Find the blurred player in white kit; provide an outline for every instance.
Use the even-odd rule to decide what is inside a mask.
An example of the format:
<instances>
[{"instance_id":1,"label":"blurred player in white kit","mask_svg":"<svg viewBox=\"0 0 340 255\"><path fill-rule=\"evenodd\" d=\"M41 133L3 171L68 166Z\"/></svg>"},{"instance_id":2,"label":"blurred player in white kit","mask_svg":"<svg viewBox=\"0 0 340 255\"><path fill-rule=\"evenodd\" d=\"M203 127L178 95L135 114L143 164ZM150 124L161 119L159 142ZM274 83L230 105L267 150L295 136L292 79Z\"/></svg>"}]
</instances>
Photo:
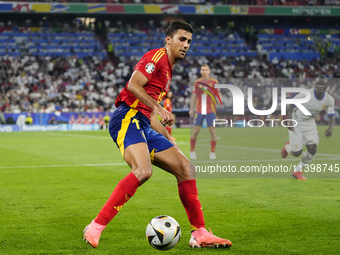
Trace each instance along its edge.
<instances>
[{"instance_id":1,"label":"blurred player in white kit","mask_svg":"<svg viewBox=\"0 0 340 255\"><path fill-rule=\"evenodd\" d=\"M293 119L297 121L297 126L288 128L289 136L289 141L284 146L281 152L281 157L286 158L289 153L296 157L300 156L302 153L304 143L308 151L304 152L301 160L294 170L292 174L293 177L300 180L307 180L303 175L302 170L306 164L309 164L312 160L317 151L317 147L319 143L319 137L315 120L316 116L323 110L326 112L329 118L329 126L324 135L325 138L331 138L333 128L335 123L334 114L334 98L327 93L326 89L328 85L328 80L326 76L321 75L316 78L315 90L310 88L311 98L307 103L303 103L303 106L313 115L306 115L299 109L293 105L290 105L288 109L288 118ZM304 98L306 94L300 93L293 98Z\"/></svg>"}]
</instances>

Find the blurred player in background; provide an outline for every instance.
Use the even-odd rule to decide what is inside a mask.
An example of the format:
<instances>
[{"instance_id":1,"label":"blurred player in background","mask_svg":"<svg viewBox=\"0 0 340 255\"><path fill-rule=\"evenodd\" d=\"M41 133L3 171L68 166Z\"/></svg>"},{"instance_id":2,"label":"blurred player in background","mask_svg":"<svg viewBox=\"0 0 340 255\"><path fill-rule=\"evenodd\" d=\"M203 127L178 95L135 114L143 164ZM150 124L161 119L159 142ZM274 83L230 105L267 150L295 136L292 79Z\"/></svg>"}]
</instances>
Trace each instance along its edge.
<instances>
[{"instance_id":1,"label":"blurred player in background","mask_svg":"<svg viewBox=\"0 0 340 255\"><path fill-rule=\"evenodd\" d=\"M210 133L211 139L211 144L210 159L216 159L215 151L217 139L215 128L213 124L214 119L216 119L216 91L221 98L220 90L214 88L214 85L218 83L217 79L210 77L210 69L208 65L202 65L200 72L202 76L201 78L195 81L190 104L190 109L189 113L190 117L194 117L193 124L194 126L191 134L190 145L190 159L197 159L195 148L197 136L203 123L204 118L206 118L208 128ZM206 113L202 112L202 98L206 104ZM214 99L211 97L213 95Z\"/></svg>"},{"instance_id":2,"label":"blurred player in background","mask_svg":"<svg viewBox=\"0 0 340 255\"><path fill-rule=\"evenodd\" d=\"M164 109L170 112L171 114L172 112L172 101L173 95L172 91L169 91L167 94L166 99L164 101ZM172 127L170 126L165 126L166 130L168 131L171 136L172 134ZM175 116L173 113L173 118L175 121ZM176 138L172 137L175 142Z\"/></svg>"},{"instance_id":3,"label":"blurred player in background","mask_svg":"<svg viewBox=\"0 0 340 255\"><path fill-rule=\"evenodd\" d=\"M107 129L109 125L110 119L110 117L108 113L107 112L103 119L104 121L103 129Z\"/></svg>"},{"instance_id":4,"label":"blurred player in background","mask_svg":"<svg viewBox=\"0 0 340 255\"><path fill-rule=\"evenodd\" d=\"M335 123L334 114L334 98L327 93L326 89L328 85L328 80L326 76L321 75L316 78L315 90L310 88L311 98L307 103L303 103L303 105L312 115L306 115L299 109L293 105L290 105L288 109L288 119L293 119L297 121L297 126L288 128L289 136L289 141L284 146L281 152L281 157L286 158L289 153L296 157L300 156L302 153L304 143L307 149L307 151L303 154L302 159L295 168L292 174L293 177L300 180L307 180L303 175L302 170L306 164L309 164L312 160L317 151L317 147L319 143L319 137L315 120L319 113L324 110L329 115L329 126L324 135L325 138L331 138L333 128ZM293 98L304 98L306 94L300 93Z\"/></svg>"},{"instance_id":5,"label":"blurred player in background","mask_svg":"<svg viewBox=\"0 0 340 255\"><path fill-rule=\"evenodd\" d=\"M187 214L191 227L191 237L189 244L193 247L214 247L219 248L228 247L233 244L228 240L217 237L206 231L202 207L198 197L195 176L195 168L185 156L162 124L173 125L173 115L163 108L160 103L169 90L174 65L178 61L183 59L189 49L193 32L191 25L183 21L173 21L167 30L165 39L166 45L161 48L152 50L143 55L135 67L131 78L114 103L117 108L113 114L109 127L110 135L118 147L124 159L131 168L131 172L118 183L108 200L97 216L84 230L84 239L93 247L97 247L102 232L110 221L121 211L124 204L135 194L136 190L152 176L152 164L174 175L177 181L179 196ZM161 123L157 116L161 117Z\"/></svg>"}]
</instances>

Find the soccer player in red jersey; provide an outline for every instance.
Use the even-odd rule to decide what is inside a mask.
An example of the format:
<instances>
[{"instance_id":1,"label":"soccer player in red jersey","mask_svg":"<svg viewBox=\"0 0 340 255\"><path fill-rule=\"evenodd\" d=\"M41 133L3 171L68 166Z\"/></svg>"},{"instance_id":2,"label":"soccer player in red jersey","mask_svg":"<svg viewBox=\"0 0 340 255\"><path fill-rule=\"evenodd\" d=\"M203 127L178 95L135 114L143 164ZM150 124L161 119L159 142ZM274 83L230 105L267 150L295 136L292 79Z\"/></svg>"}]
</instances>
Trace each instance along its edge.
<instances>
[{"instance_id":1,"label":"soccer player in red jersey","mask_svg":"<svg viewBox=\"0 0 340 255\"><path fill-rule=\"evenodd\" d=\"M166 96L165 100L164 101L164 106L163 106L165 110L170 111L168 112L172 113L172 101L173 95L172 91L169 91ZM170 126L165 126L166 129L171 136L172 134L172 127ZM173 113L173 119L175 119L175 115ZM174 141L175 139L176 141L176 138L172 137Z\"/></svg>"},{"instance_id":2,"label":"soccer player in red jersey","mask_svg":"<svg viewBox=\"0 0 340 255\"><path fill-rule=\"evenodd\" d=\"M210 77L210 69L208 65L202 65L200 72L202 76L201 78L195 81L190 104L190 109L189 113L190 117L194 117L194 125L190 141L190 155L191 159L197 159L195 147L197 136L203 123L204 118L206 118L209 130L211 137L211 146L210 159L216 159L215 151L217 138L215 128L213 124L214 119L216 119L216 102L217 97L216 93L218 93L221 98L220 90L214 88L214 85L218 83L217 79ZM213 96L214 98L210 97Z\"/></svg>"},{"instance_id":3,"label":"soccer player in red jersey","mask_svg":"<svg viewBox=\"0 0 340 255\"><path fill-rule=\"evenodd\" d=\"M162 124L173 125L173 117L171 113L163 108L160 103L169 90L174 64L178 61L184 59L192 41L193 27L184 21L173 21L167 30L164 47L147 52L136 65L131 78L116 100L115 104L117 108L112 117L109 124L109 131L112 138L117 145L124 159L131 168L131 172L117 184L113 192L97 216L84 230L84 239L93 247L97 247L103 230L122 208L125 203L135 194L136 190L152 176L152 164L157 166L174 175L177 179L179 195L188 217L192 231L189 243L191 247L228 247L232 245L230 241L213 235L206 230L201 204L198 198L195 176L195 168L181 151ZM161 118L160 122L157 115Z\"/></svg>"}]
</instances>

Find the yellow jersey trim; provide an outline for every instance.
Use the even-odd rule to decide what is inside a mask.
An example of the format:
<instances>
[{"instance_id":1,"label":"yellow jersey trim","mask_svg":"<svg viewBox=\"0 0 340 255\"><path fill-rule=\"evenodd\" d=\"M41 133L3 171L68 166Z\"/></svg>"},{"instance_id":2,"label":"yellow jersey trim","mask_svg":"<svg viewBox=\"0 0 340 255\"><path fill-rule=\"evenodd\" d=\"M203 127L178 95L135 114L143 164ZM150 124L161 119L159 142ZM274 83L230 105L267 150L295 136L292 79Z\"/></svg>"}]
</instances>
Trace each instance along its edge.
<instances>
[{"instance_id":1,"label":"yellow jersey trim","mask_svg":"<svg viewBox=\"0 0 340 255\"><path fill-rule=\"evenodd\" d=\"M156 63L158 62L165 53L165 49L163 48L159 50L153 55L153 56L151 60L152 60Z\"/></svg>"},{"instance_id":2,"label":"yellow jersey trim","mask_svg":"<svg viewBox=\"0 0 340 255\"><path fill-rule=\"evenodd\" d=\"M130 105L131 108L136 108L139 102L139 101L140 100L136 99L133 104Z\"/></svg>"},{"instance_id":3,"label":"yellow jersey trim","mask_svg":"<svg viewBox=\"0 0 340 255\"><path fill-rule=\"evenodd\" d=\"M165 53L165 49L163 48L159 50L154 54L155 55L151 58L153 59L151 60L156 62L156 60L159 56L160 54Z\"/></svg>"}]
</instances>

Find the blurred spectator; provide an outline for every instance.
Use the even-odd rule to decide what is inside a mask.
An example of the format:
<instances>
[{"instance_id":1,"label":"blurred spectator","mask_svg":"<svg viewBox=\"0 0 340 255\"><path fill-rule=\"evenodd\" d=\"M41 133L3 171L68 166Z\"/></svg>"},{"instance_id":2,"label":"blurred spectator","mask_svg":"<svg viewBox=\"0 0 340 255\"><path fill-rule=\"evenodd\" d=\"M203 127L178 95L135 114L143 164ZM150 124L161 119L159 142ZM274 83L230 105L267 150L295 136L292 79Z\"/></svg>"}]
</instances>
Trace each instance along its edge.
<instances>
[{"instance_id":1,"label":"blurred spectator","mask_svg":"<svg viewBox=\"0 0 340 255\"><path fill-rule=\"evenodd\" d=\"M103 129L107 129L109 126L110 118L107 112L103 119L104 121Z\"/></svg>"},{"instance_id":2,"label":"blurred spectator","mask_svg":"<svg viewBox=\"0 0 340 255\"><path fill-rule=\"evenodd\" d=\"M0 111L0 125L5 125L6 123L6 121L4 116Z\"/></svg>"},{"instance_id":3,"label":"blurred spectator","mask_svg":"<svg viewBox=\"0 0 340 255\"><path fill-rule=\"evenodd\" d=\"M49 56L36 56L32 55L10 56L5 53L0 56L0 111L8 113L32 112L39 113L70 112L84 112L91 113L109 111L113 111L115 98L127 83L133 69L139 58L135 56L129 57L120 56L119 62L115 63L98 55L81 57L74 56L66 57L53 55ZM304 60L299 61L281 58L270 61L261 54L266 54L262 45L257 51L245 47L244 52L253 52L255 56L251 57L243 56L241 52L231 49L231 52L239 53L237 57L214 56L188 56L173 68L173 77L170 88L173 93L173 110L185 110L189 108L191 88L194 80L198 78L201 65L208 64L211 68L211 75L222 83L235 82L235 78L252 79L259 79L261 84L266 80L279 78L308 80L308 78L314 78L320 74L325 74L330 78L340 78L339 54L338 49L332 43L329 37L324 37L315 49L306 49L309 51L324 50L324 56L317 60L308 61ZM139 33L147 34L146 40L151 40L155 31L163 34L167 24L163 23L155 30L151 30L156 26L154 21L150 20L132 27L119 21L104 23L113 31L125 31L127 39ZM215 31L209 27L194 34L193 49L188 52L194 51L195 41L207 41L205 46L209 46L211 37L234 41L236 37L237 26L232 22L228 22L225 29L220 28ZM271 105L271 86L276 85L275 80L258 89L256 96L259 106L265 108ZM77 120L73 120L77 123L104 123L102 115L98 119L94 114L90 119L86 114L84 119L79 114ZM340 95L339 86L334 82L327 88L336 101L336 107L340 107ZM253 45L256 35L251 26L247 26L242 33L248 40L249 45ZM75 27L80 30L89 28L82 28L82 23L76 23L72 26L62 24L62 32ZM250 86L248 80L238 85L244 90ZM231 103L227 100L222 100L225 108L231 108ZM232 98L229 92L223 92L223 99ZM310 87L314 84L305 84L297 82L295 86L303 86ZM30 34L30 26L24 25L25 32ZM209 3L223 3L223 1L205 1ZM161 47L157 41L152 47ZM58 23L52 23L48 29L50 29ZM305 43L297 39L295 43ZM14 31L12 26L7 31ZM286 47L285 50L295 51ZM220 43L217 47L224 47ZM201 52L196 50L197 55ZM54 33L57 38L58 33ZM128 42L124 41L128 46Z\"/></svg>"},{"instance_id":4,"label":"blurred spectator","mask_svg":"<svg viewBox=\"0 0 340 255\"><path fill-rule=\"evenodd\" d=\"M33 124L33 120L30 113L27 113L27 116L25 120L25 124L28 125L32 125Z\"/></svg>"},{"instance_id":5,"label":"blurred spectator","mask_svg":"<svg viewBox=\"0 0 340 255\"><path fill-rule=\"evenodd\" d=\"M76 121L74 115L71 115L71 117L69 121L69 124L76 124Z\"/></svg>"},{"instance_id":6,"label":"blurred spectator","mask_svg":"<svg viewBox=\"0 0 340 255\"><path fill-rule=\"evenodd\" d=\"M54 125L58 124L54 116L48 121L49 126L50 125Z\"/></svg>"}]
</instances>

